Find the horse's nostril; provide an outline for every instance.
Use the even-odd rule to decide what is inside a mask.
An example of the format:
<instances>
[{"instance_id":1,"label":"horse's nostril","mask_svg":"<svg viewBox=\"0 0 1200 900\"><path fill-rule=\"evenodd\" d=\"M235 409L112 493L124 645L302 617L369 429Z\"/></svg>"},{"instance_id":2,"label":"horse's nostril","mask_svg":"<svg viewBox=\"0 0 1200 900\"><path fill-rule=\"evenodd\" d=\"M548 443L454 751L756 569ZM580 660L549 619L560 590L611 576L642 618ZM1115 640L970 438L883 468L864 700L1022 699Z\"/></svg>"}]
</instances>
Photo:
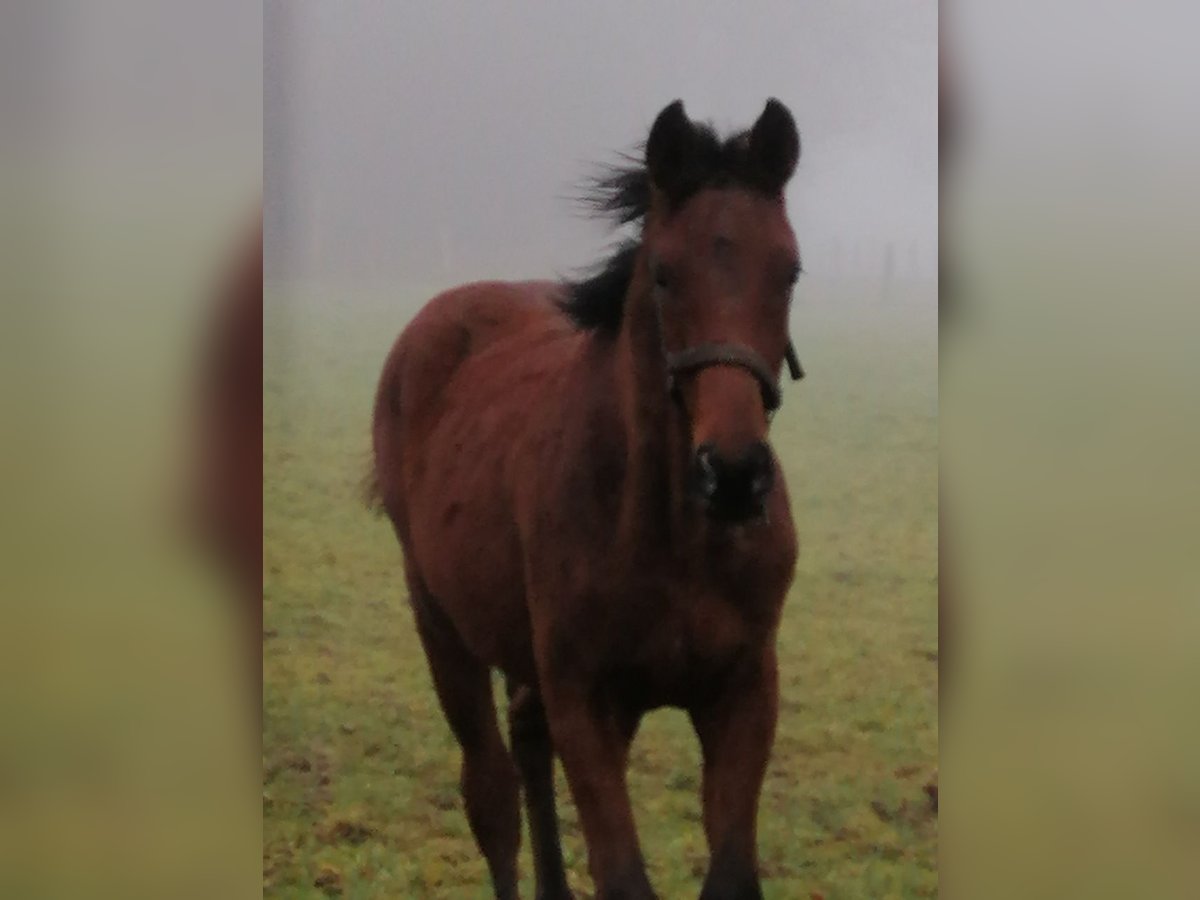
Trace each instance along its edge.
<instances>
[{"instance_id":1,"label":"horse's nostril","mask_svg":"<svg viewBox=\"0 0 1200 900\"><path fill-rule=\"evenodd\" d=\"M757 499L762 499L768 494L773 486L774 478L774 466L770 452L766 445L760 442L754 446L748 454L748 466L751 473L750 480L751 493Z\"/></svg>"},{"instance_id":2,"label":"horse's nostril","mask_svg":"<svg viewBox=\"0 0 1200 900\"><path fill-rule=\"evenodd\" d=\"M725 521L740 521L762 515L765 500L774 485L774 464L769 448L760 442L737 454L728 457L719 453L713 445L707 443L697 448L694 457L693 484L696 495L701 499L709 515Z\"/></svg>"},{"instance_id":3,"label":"horse's nostril","mask_svg":"<svg viewBox=\"0 0 1200 900\"><path fill-rule=\"evenodd\" d=\"M695 456L696 465L697 487L700 494L707 499L714 496L718 488L719 481L714 449L711 444L705 444L697 449Z\"/></svg>"}]
</instances>

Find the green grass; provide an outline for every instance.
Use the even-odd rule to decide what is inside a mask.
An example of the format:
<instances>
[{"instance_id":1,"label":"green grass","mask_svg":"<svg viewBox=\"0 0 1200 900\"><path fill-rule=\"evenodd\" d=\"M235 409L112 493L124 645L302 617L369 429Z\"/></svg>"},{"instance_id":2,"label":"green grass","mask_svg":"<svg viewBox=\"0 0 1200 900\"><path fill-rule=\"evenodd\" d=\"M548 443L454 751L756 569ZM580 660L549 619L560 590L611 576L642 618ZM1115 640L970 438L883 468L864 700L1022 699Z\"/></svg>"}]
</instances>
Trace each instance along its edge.
<instances>
[{"instance_id":1,"label":"green grass","mask_svg":"<svg viewBox=\"0 0 1200 900\"><path fill-rule=\"evenodd\" d=\"M772 435L787 474L801 543L801 558L780 631L782 701L778 737L760 808L760 846L765 893L772 898L935 897L938 824L920 789L937 765L937 325L931 294L913 291L888 310L864 293L816 287L794 312L794 332L809 378L788 386ZM266 606L264 764L264 891L273 897L488 897L486 869L473 844L457 795L459 753L439 712L405 600L398 547L387 522L366 514L358 490L368 462L370 406L379 367L392 341L425 293L309 289L298 291L268 289L264 382L264 586ZM707 857L699 815L699 749L682 712L662 711L648 716L633 749L630 786L651 877L664 900L697 896ZM569 877L580 899L591 895L580 828L559 770L560 804ZM522 848L523 897L532 897L527 837Z\"/></svg>"}]
</instances>

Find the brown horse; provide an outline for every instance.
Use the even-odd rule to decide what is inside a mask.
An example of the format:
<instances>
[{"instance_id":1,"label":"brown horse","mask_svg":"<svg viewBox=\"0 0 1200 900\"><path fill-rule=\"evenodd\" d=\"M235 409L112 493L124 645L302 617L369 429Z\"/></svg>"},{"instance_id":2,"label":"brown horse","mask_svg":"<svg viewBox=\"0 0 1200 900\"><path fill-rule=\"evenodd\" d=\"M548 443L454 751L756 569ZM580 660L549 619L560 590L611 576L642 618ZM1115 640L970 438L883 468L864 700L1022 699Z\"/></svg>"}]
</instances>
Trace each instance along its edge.
<instances>
[{"instance_id":1,"label":"brown horse","mask_svg":"<svg viewBox=\"0 0 1200 900\"><path fill-rule=\"evenodd\" d=\"M801 266L782 194L799 158L799 136L788 108L772 98L752 129L725 140L688 119L679 100L659 113L645 145L645 159L600 179L591 200L621 222L640 222L640 238L620 249L595 276L576 283L477 283L449 291L430 301L403 332L386 361L373 410L374 490L403 547L412 607L441 705L463 752L461 783L469 824L487 862L497 898L516 898L520 784L525 791L539 898L568 898L551 776L554 754L560 757L581 819L598 898L652 898L625 780L629 746L644 712L667 704L688 710L702 746L704 823L711 854L702 900L761 898L755 841L758 798L773 740L777 711L776 631L798 551L787 494L767 437L770 414L779 402L778 374L785 359L800 377L787 335L790 296ZM498 728L490 677L492 667L506 675L511 757Z\"/></svg>"}]
</instances>

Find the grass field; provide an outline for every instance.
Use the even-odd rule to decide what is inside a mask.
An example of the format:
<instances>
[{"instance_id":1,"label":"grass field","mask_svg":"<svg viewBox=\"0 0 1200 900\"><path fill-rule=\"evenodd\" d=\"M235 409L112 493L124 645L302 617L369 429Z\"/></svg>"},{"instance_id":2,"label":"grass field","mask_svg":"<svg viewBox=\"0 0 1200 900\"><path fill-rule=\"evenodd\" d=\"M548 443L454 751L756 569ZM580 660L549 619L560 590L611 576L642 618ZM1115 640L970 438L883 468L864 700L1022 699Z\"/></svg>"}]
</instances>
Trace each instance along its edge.
<instances>
[{"instance_id":1,"label":"grass field","mask_svg":"<svg viewBox=\"0 0 1200 900\"><path fill-rule=\"evenodd\" d=\"M936 896L938 824L920 789L937 765L937 324L933 289L910 289L882 304L876 291L804 284L792 325L809 379L785 388L785 403L773 426L773 441L785 467L802 550L780 633L782 703L778 737L759 811L764 892L771 898L872 898ZM405 600L398 547L386 521L370 517L361 504L359 486L368 462L370 405L382 357L424 293L281 288L268 286L264 379L264 588L265 592L264 891L274 897L487 898L487 877L458 801L458 751L437 706ZM662 711L648 716L632 750L631 790L651 877L664 900L696 897L707 858L699 815L699 749L682 712ZM591 896L578 820L559 772L565 851L577 897ZM522 850L523 896L532 897L527 838Z\"/></svg>"}]
</instances>

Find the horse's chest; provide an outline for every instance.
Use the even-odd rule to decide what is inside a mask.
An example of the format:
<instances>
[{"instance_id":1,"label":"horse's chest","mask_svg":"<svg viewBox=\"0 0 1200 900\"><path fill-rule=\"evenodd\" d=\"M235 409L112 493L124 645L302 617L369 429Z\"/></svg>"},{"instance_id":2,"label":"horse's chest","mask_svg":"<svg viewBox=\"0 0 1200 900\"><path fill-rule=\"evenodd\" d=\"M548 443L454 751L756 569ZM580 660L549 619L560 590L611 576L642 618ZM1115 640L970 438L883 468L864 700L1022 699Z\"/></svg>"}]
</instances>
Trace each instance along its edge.
<instances>
[{"instance_id":1,"label":"horse's chest","mask_svg":"<svg viewBox=\"0 0 1200 900\"><path fill-rule=\"evenodd\" d=\"M645 692L649 705L685 703L688 695L726 670L751 641L751 630L738 609L723 598L692 594L685 597L666 597L657 608L657 615L648 615L639 629L630 633L632 673Z\"/></svg>"}]
</instances>

